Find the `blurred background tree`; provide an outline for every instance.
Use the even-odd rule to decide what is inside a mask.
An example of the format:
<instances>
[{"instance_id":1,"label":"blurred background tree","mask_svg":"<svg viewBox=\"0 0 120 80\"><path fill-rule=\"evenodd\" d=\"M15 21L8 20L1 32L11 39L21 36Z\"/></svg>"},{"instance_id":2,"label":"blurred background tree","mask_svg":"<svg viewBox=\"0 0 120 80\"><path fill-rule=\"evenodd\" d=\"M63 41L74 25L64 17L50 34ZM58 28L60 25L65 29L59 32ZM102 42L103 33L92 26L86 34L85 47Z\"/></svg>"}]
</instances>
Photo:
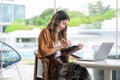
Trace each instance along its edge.
<instances>
[{"instance_id":1,"label":"blurred background tree","mask_svg":"<svg viewBox=\"0 0 120 80\"><path fill-rule=\"evenodd\" d=\"M88 15L86 15L83 13L79 11L70 11L67 9L65 9L57 8L57 12L59 10L63 10L68 13L68 14L70 17L70 21L69 26L72 27L80 26L82 24L90 24L92 25L87 25L86 29L100 29L101 27L101 22L105 20L109 20L113 18L114 16L115 18L115 10L111 8L110 9L110 5L104 6L102 2L101 1L97 1L99 2L96 2L96 4L89 4L88 7ZM26 19L25 21L19 20L15 21L10 25L7 27L5 31L8 32L10 32L16 30L20 30L31 29L37 27L41 29L45 27L46 27L54 13L54 9L53 8L49 8L47 9L46 9L39 15L32 18ZM120 14L120 10L119 8L119 12Z\"/></svg>"}]
</instances>

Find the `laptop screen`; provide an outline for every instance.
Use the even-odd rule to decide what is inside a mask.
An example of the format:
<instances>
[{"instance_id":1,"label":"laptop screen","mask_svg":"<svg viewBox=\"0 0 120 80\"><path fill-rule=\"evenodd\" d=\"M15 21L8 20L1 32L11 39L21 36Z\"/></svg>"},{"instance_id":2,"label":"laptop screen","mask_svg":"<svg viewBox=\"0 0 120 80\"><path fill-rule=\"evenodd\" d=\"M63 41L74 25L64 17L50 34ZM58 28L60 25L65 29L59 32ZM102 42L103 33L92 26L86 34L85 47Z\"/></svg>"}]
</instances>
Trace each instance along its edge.
<instances>
[{"instance_id":1,"label":"laptop screen","mask_svg":"<svg viewBox=\"0 0 120 80\"><path fill-rule=\"evenodd\" d=\"M103 42L99 48L99 49L94 58L97 60L104 59L106 59L110 52L114 43L115 42Z\"/></svg>"}]
</instances>

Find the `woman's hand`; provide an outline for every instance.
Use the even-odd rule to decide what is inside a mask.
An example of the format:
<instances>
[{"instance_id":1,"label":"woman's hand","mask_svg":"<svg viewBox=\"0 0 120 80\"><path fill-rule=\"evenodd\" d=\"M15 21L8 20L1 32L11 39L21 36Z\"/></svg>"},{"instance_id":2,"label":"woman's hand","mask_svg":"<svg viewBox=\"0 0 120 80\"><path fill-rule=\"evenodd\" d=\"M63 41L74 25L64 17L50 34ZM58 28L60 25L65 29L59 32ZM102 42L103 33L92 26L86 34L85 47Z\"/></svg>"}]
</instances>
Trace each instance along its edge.
<instances>
[{"instance_id":1,"label":"woman's hand","mask_svg":"<svg viewBox=\"0 0 120 80\"><path fill-rule=\"evenodd\" d=\"M64 48L70 47L71 46L71 42L69 40L65 40L61 42L63 43L61 44L65 47Z\"/></svg>"},{"instance_id":2,"label":"woman's hand","mask_svg":"<svg viewBox=\"0 0 120 80\"><path fill-rule=\"evenodd\" d=\"M78 44L78 50L82 49L83 48L83 44Z\"/></svg>"}]
</instances>

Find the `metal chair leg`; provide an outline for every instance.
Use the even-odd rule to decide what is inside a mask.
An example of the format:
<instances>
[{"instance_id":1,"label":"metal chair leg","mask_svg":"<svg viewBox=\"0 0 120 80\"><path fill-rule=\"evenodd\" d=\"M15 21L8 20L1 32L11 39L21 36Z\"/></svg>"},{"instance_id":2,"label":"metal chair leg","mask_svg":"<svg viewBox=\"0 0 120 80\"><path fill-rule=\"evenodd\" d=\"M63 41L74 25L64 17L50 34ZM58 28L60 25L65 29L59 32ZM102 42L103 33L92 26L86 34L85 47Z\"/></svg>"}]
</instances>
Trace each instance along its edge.
<instances>
[{"instance_id":1,"label":"metal chair leg","mask_svg":"<svg viewBox=\"0 0 120 80\"><path fill-rule=\"evenodd\" d=\"M16 65L17 71L19 75L20 79L21 80L22 80L22 78L18 67L16 63Z\"/></svg>"}]
</instances>

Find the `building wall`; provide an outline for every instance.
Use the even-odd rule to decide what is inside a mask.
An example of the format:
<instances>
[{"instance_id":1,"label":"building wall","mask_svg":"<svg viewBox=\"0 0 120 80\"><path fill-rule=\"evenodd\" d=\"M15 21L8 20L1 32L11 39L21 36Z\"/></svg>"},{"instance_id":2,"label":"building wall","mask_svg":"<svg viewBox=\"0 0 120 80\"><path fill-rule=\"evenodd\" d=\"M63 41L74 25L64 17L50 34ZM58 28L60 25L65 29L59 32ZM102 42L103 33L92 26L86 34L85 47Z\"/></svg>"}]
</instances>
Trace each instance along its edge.
<instances>
[{"instance_id":1,"label":"building wall","mask_svg":"<svg viewBox=\"0 0 120 80\"><path fill-rule=\"evenodd\" d=\"M14 21L18 19L23 19L24 21L25 17L25 6L20 4L15 4L13 0L12 2L7 1L9 2L4 2L4 0L2 0L0 3L0 28L1 26L0 31L3 32L4 32L4 29L7 28L5 27L9 25Z\"/></svg>"}]
</instances>

